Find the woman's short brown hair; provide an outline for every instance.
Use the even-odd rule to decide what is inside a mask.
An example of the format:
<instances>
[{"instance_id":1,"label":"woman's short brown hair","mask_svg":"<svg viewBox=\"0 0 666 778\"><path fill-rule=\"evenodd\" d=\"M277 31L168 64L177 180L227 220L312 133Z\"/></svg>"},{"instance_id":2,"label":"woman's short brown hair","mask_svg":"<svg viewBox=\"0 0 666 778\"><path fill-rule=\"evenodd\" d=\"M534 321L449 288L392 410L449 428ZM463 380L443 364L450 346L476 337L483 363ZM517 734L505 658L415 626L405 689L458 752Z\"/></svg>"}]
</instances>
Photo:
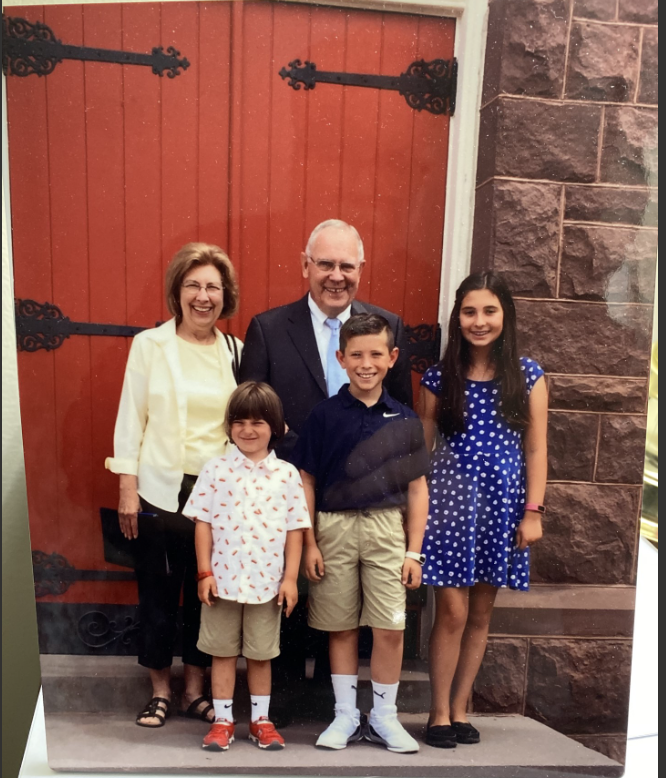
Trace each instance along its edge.
<instances>
[{"instance_id":1,"label":"woman's short brown hair","mask_svg":"<svg viewBox=\"0 0 666 778\"><path fill-rule=\"evenodd\" d=\"M252 381L246 381L237 387L230 396L225 416L225 432L231 441L231 427L234 422L247 419L262 420L267 422L271 429L272 433L270 444L271 449L285 435L285 424L282 403L275 391L267 383Z\"/></svg>"},{"instance_id":2,"label":"woman's short brown hair","mask_svg":"<svg viewBox=\"0 0 666 778\"><path fill-rule=\"evenodd\" d=\"M180 302L180 288L184 278L193 267L212 265L220 272L223 288L223 307L219 319L231 318L237 311L239 303L239 290L235 270L227 254L219 246L198 242L192 242L183 246L173 257L167 268L165 281L166 295L166 300L169 311L180 321L182 317L182 312Z\"/></svg>"}]
</instances>

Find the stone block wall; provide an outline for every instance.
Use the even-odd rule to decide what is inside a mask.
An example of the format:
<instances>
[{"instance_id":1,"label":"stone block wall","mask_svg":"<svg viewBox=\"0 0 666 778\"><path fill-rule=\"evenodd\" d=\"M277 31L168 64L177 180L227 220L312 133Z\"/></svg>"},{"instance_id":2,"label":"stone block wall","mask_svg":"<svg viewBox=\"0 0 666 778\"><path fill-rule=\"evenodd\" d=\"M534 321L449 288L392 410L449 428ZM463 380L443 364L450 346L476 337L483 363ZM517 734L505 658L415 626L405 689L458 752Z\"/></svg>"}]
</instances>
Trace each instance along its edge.
<instances>
[{"instance_id":1,"label":"stone block wall","mask_svg":"<svg viewBox=\"0 0 666 778\"><path fill-rule=\"evenodd\" d=\"M569 587L584 612L586 595L592 588L631 598L634 587L644 450L652 307L657 248L657 0L491 0L481 125L472 269L492 268L505 276L517 299L522 352L539 360L546 370L550 395L548 512L544 540L533 549L532 580L542 602ZM617 759L623 759L628 701L631 645L630 630L618 632L617 612L610 606L591 635L580 618L553 628L553 618L540 628L538 607L524 613L507 635L495 630L473 699L475 711L525 713Z\"/></svg>"}]
</instances>

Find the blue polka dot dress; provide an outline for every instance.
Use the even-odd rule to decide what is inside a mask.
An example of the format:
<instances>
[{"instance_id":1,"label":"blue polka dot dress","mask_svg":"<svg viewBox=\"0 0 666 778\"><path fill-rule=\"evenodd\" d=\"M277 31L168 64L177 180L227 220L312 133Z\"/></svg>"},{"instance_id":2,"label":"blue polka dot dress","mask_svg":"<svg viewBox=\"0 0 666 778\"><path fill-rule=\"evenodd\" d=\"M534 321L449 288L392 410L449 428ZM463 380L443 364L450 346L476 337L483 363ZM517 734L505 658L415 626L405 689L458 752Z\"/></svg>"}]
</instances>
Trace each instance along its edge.
<instances>
[{"instance_id":1,"label":"blue polka dot dress","mask_svg":"<svg viewBox=\"0 0 666 778\"><path fill-rule=\"evenodd\" d=\"M433 458L429 482L430 505L423 547L426 560L423 570L423 582L430 585L453 587L469 587L479 582L520 590L529 589L529 548L521 552L515 546L515 532L524 515L525 495L525 470L522 433L508 426L501 413L500 385L498 381L470 381L466 381L466 430L449 438L442 436ZM528 394L544 371L533 359L521 358L521 367L525 376ZM420 383L436 395L441 391L442 368L438 365L429 368Z\"/></svg>"}]
</instances>

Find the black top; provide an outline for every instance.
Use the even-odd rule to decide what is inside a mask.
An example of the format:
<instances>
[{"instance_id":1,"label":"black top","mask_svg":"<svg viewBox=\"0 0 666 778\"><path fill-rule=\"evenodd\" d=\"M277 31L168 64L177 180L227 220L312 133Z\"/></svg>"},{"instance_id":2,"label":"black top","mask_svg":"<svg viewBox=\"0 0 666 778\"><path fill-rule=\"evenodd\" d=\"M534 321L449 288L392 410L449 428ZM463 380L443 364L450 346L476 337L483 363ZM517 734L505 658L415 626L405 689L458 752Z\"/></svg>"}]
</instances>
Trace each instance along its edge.
<instances>
[{"instance_id":1,"label":"black top","mask_svg":"<svg viewBox=\"0 0 666 778\"><path fill-rule=\"evenodd\" d=\"M414 411L393 399L384 388L378 403L370 407L353 397L349 390L349 384L345 384L336 395L322 402L314 408L301 431L292 459L294 465L315 477L316 511L333 511L390 508L406 505L408 484L429 472L429 456L426 449L422 424Z\"/></svg>"}]
</instances>

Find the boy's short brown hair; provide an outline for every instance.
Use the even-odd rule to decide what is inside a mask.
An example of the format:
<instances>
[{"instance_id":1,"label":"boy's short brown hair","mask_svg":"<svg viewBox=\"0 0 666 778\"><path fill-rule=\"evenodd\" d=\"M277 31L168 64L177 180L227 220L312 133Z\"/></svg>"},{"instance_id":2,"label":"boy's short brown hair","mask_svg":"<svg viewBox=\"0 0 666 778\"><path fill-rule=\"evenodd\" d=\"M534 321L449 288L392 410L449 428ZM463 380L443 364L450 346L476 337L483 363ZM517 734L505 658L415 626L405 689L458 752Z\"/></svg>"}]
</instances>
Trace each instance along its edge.
<instances>
[{"instance_id":1,"label":"boy's short brown hair","mask_svg":"<svg viewBox=\"0 0 666 778\"><path fill-rule=\"evenodd\" d=\"M360 336L380 334L386 332L388 350L391 352L395 347L395 337L387 319L378 314L368 313L364 313L351 316L341 327L339 339L340 345L340 351L344 354L347 344L352 338Z\"/></svg>"},{"instance_id":2,"label":"boy's short brown hair","mask_svg":"<svg viewBox=\"0 0 666 778\"><path fill-rule=\"evenodd\" d=\"M272 435L269 446L271 450L275 445L285 435L285 424L282 403L275 391L267 383L252 381L246 381L238 386L230 396L226 411L224 425L227 436L231 440L231 427L234 422L247 419L262 420L267 422L271 429Z\"/></svg>"}]
</instances>

